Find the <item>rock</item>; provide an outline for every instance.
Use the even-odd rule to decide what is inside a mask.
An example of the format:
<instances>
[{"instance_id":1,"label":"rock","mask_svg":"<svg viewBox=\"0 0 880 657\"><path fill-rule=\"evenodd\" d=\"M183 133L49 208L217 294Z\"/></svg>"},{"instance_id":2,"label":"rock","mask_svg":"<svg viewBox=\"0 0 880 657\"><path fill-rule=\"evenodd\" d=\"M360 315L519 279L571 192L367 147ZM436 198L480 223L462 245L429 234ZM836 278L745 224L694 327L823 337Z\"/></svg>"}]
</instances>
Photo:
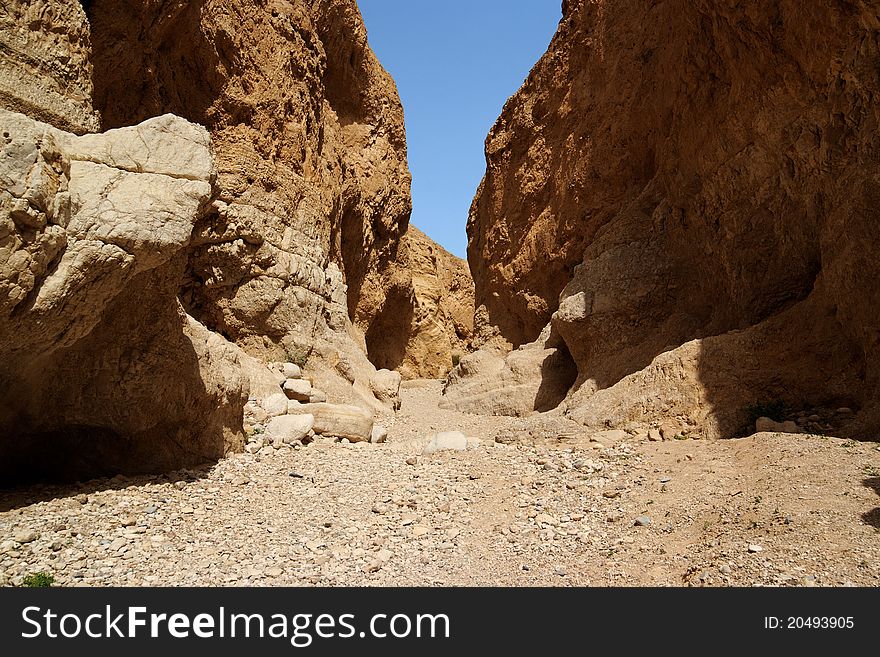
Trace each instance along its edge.
<instances>
[{"instance_id":1,"label":"rock","mask_svg":"<svg viewBox=\"0 0 880 657\"><path fill-rule=\"evenodd\" d=\"M15 541L19 543L24 544L30 543L34 541L38 538L37 533L31 530L21 532L17 533L13 537Z\"/></svg>"},{"instance_id":2,"label":"rock","mask_svg":"<svg viewBox=\"0 0 880 657\"><path fill-rule=\"evenodd\" d=\"M238 366L240 350L187 315L178 300L182 268L195 226L207 212L216 176L207 130L172 115L156 116L140 124L103 133L77 136L0 108L0 132L10 135L0 146L0 227L4 245L0 263L0 336L0 377L4 382L0 412L0 430L7 436L13 427L22 440L0 442L0 474L7 483L23 473L18 465L39 452L44 475L77 479L104 472L169 470L219 457L243 443L242 420L247 384ZM73 446L80 433L90 441L91 459L79 458ZM51 393L39 379L63 375L65 387Z\"/></svg>"},{"instance_id":3,"label":"rock","mask_svg":"<svg viewBox=\"0 0 880 657\"><path fill-rule=\"evenodd\" d=\"M312 388L309 394L308 403L322 403L327 401L327 395L322 391L315 388Z\"/></svg>"},{"instance_id":4,"label":"rock","mask_svg":"<svg viewBox=\"0 0 880 657\"><path fill-rule=\"evenodd\" d=\"M369 441L372 434L373 424L373 418L369 413L356 406L324 403L311 403L295 405L291 403L288 408L288 413L311 413L314 417L314 424L313 429L316 434L341 438L345 438L352 442Z\"/></svg>"},{"instance_id":5,"label":"rock","mask_svg":"<svg viewBox=\"0 0 880 657\"><path fill-rule=\"evenodd\" d=\"M288 399L303 402L308 402L311 390L311 385L309 381L300 379L287 379L283 385L284 392Z\"/></svg>"},{"instance_id":6,"label":"rock","mask_svg":"<svg viewBox=\"0 0 880 657\"><path fill-rule=\"evenodd\" d=\"M463 433L454 431L436 433L424 448L422 454L429 454L444 450L465 451L468 447L468 439Z\"/></svg>"},{"instance_id":7,"label":"rock","mask_svg":"<svg viewBox=\"0 0 880 657\"><path fill-rule=\"evenodd\" d=\"M246 411L250 416L254 423L259 424L264 424L269 418L269 414L260 406L256 404L250 405L250 404L246 407ZM285 407L285 413L286 411L286 405Z\"/></svg>"},{"instance_id":8,"label":"rock","mask_svg":"<svg viewBox=\"0 0 880 657\"><path fill-rule=\"evenodd\" d=\"M594 434L590 439L605 445L616 445L630 438L630 435L625 431L617 429L619 430L613 430L601 431Z\"/></svg>"},{"instance_id":9,"label":"rock","mask_svg":"<svg viewBox=\"0 0 880 657\"><path fill-rule=\"evenodd\" d=\"M414 466L418 464L418 459L416 456L412 456L407 458L405 462L407 465Z\"/></svg>"},{"instance_id":10,"label":"rock","mask_svg":"<svg viewBox=\"0 0 880 657\"><path fill-rule=\"evenodd\" d=\"M295 364L333 366L333 350L351 359L357 372L369 371L368 361L348 333L349 317L355 318L369 345L378 338L405 344L404 335L384 332L381 325L395 312L406 314L395 297L384 308L381 300L392 278L404 299L412 296L411 276L392 261L410 217L411 203L403 112L394 83L369 48L362 18L353 3L328 0L253 4L248 0L230 0L221 7L185 8L170 17L165 6L149 3L126 8L111 2L92 2L89 11L95 84L94 101L106 125L119 126L171 111L200 119L210 132L220 171L213 221L201 228L186 267L193 282L181 292L191 306L211 317L211 325L229 327L253 355L268 361L283 358ZM209 62L210 79L190 75L185 61ZM234 30L235 48L215 48L211 41ZM354 134L348 120L354 117L367 132ZM349 239L349 227L363 224L359 239ZM245 115L240 115L243 89L248 90ZM344 193L351 205L341 212L338 204ZM284 150L296 143L297 154ZM162 92L147 92L155 83ZM376 130L376 140L365 136Z\"/></svg>"},{"instance_id":11,"label":"rock","mask_svg":"<svg viewBox=\"0 0 880 657\"><path fill-rule=\"evenodd\" d=\"M0 30L6 47L0 61L0 97L7 108L30 115L35 119L78 134L100 131L100 120L92 105L92 69L88 20L81 4L59 0L37 3L30 0L9 0L4 3L4 11L0 16Z\"/></svg>"},{"instance_id":12,"label":"rock","mask_svg":"<svg viewBox=\"0 0 880 657\"><path fill-rule=\"evenodd\" d=\"M558 520L552 516L545 513L540 513L535 518L535 522L540 525L545 524L551 526L558 526Z\"/></svg>"},{"instance_id":13,"label":"rock","mask_svg":"<svg viewBox=\"0 0 880 657\"><path fill-rule=\"evenodd\" d=\"M634 526L645 527L650 525L652 521L648 516L643 515L637 517L634 522Z\"/></svg>"},{"instance_id":14,"label":"rock","mask_svg":"<svg viewBox=\"0 0 880 657\"><path fill-rule=\"evenodd\" d=\"M580 375L578 388L566 393L564 414L591 429L633 421L651 425L669 417L707 438L739 436L750 419L749 407L764 399L827 406L852 397L860 410L845 434L869 439L880 431L880 390L874 373L880 352L878 262L867 255L880 243L875 220L876 161L865 165L844 154L873 148L875 134L864 124L847 127L839 169L827 167L828 156L819 149L803 156L802 165L780 177L788 153L799 151L801 135L792 125L810 125L817 135L839 130L837 108L874 107L880 80L816 93L816 71L833 59L840 78L860 79L860 71L877 67L877 50L851 48L855 34L870 40L877 13L869 3L810 2L808 10L783 15L765 3L761 9L742 3L665 3L648 14L640 3L565 1L557 34L520 89L510 98L486 139L486 171L468 216L468 254L475 285L475 346L487 350L557 348ZM522 410L524 392L499 380L491 397L488 372L468 408L488 414L505 405ZM521 381L530 390L556 385L556 377L534 370ZM653 111L667 98L693 98L682 112ZM762 36L780 27L801 37L780 46ZM815 212L815 195L835 199L833 211ZM783 69L784 83L772 84L773 103L766 102L767 80ZM684 60L707 62L699 72L681 67ZM475 399L480 390L488 395L484 410ZM542 332L549 328L556 338L548 344ZM630 52L623 60L606 54ZM620 143L636 145L623 154Z\"/></svg>"},{"instance_id":15,"label":"rock","mask_svg":"<svg viewBox=\"0 0 880 657\"><path fill-rule=\"evenodd\" d=\"M778 422L766 417L761 417L756 420L755 427L757 432L802 433L801 428L793 421Z\"/></svg>"},{"instance_id":16,"label":"rock","mask_svg":"<svg viewBox=\"0 0 880 657\"><path fill-rule=\"evenodd\" d=\"M266 438L272 442L279 441L284 444L291 444L302 441L313 428L315 421L314 415L309 414L300 414L296 415L288 415L273 417L266 426Z\"/></svg>"},{"instance_id":17,"label":"rock","mask_svg":"<svg viewBox=\"0 0 880 657\"><path fill-rule=\"evenodd\" d=\"M651 428L648 433L648 440L654 442L658 442L663 440L662 435L659 429L655 428Z\"/></svg>"},{"instance_id":18,"label":"rock","mask_svg":"<svg viewBox=\"0 0 880 657\"><path fill-rule=\"evenodd\" d=\"M558 340L547 328L535 342L513 351L505 356L493 350L479 350L462 357L458 365L450 374L444 387L441 408L492 415L525 416L537 411L549 411L560 404L576 380L577 372L567 353L560 349Z\"/></svg>"},{"instance_id":19,"label":"rock","mask_svg":"<svg viewBox=\"0 0 880 657\"><path fill-rule=\"evenodd\" d=\"M270 418L286 414L288 411L288 399L285 393L276 393L260 401L260 404L267 415Z\"/></svg>"},{"instance_id":20,"label":"rock","mask_svg":"<svg viewBox=\"0 0 880 657\"><path fill-rule=\"evenodd\" d=\"M399 410L401 402L399 392L401 380L401 375L397 372L384 369L379 369L370 379L370 389L379 401L395 410Z\"/></svg>"},{"instance_id":21,"label":"rock","mask_svg":"<svg viewBox=\"0 0 880 657\"><path fill-rule=\"evenodd\" d=\"M456 364L461 356L469 351L474 318L473 283L467 262L449 253L411 224L401 241L397 264L411 274L413 291L412 304L412 316L403 360L396 368L404 379L445 377ZM381 335L377 337L371 350L375 353L379 347Z\"/></svg>"},{"instance_id":22,"label":"rock","mask_svg":"<svg viewBox=\"0 0 880 657\"><path fill-rule=\"evenodd\" d=\"M751 553L758 553L763 552L763 548L761 545L755 544L750 544L748 547L748 552Z\"/></svg>"},{"instance_id":23,"label":"rock","mask_svg":"<svg viewBox=\"0 0 880 657\"><path fill-rule=\"evenodd\" d=\"M285 379L302 379L302 372L300 366L294 363L287 362L282 364L282 373Z\"/></svg>"},{"instance_id":24,"label":"rock","mask_svg":"<svg viewBox=\"0 0 880 657\"><path fill-rule=\"evenodd\" d=\"M430 534L432 530L428 527L423 525L414 525L412 532L412 536L415 538L420 538Z\"/></svg>"},{"instance_id":25,"label":"rock","mask_svg":"<svg viewBox=\"0 0 880 657\"><path fill-rule=\"evenodd\" d=\"M388 432L386 428L380 425L374 425L371 433L370 442L373 443L383 443L386 441Z\"/></svg>"},{"instance_id":26,"label":"rock","mask_svg":"<svg viewBox=\"0 0 880 657\"><path fill-rule=\"evenodd\" d=\"M384 563L390 561L393 556L393 552L389 550L385 549L380 549L376 554L376 559Z\"/></svg>"},{"instance_id":27,"label":"rock","mask_svg":"<svg viewBox=\"0 0 880 657\"><path fill-rule=\"evenodd\" d=\"M727 575L731 574L732 570L729 565L726 565L726 564L721 566L719 570L721 574Z\"/></svg>"}]
</instances>

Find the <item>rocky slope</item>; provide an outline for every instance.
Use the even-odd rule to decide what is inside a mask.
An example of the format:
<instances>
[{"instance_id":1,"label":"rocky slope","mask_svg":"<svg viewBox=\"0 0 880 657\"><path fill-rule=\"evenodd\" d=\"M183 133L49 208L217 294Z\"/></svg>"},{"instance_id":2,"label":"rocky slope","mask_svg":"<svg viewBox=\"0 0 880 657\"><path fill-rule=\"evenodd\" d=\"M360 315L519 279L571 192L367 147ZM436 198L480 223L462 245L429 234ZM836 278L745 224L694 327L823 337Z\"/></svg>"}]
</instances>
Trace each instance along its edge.
<instances>
[{"instance_id":1,"label":"rocky slope","mask_svg":"<svg viewBox=\"0 0 880 657\"><path fill-rule=\"evenodd\" d=\"M578 375L561 409L589 425L639 427L668 417L682 429L710 436L732 436L748 427L749 409L775 399L792 409L846 406L859 411L841 432L869 438L880 428L878 377L877 269L867 256L877 244L878 120L880 10L871 2L690 2L642 3L631 0L566 0L557 35L518 93L510 99L486 141L487 172L469 216L469 260L476 284L477 333L483 344L517 347L541 337L536 347L570 355ZM501 388L491 373L461 377L482 393ZM518 412L531 412L533 399L520 400Z\"/></svg>"},{"instance_id":2,"label":"rocky slope","mask_svg":"<svg viewBox=\"0 0 880 657\"><path fill-rule=\"evenodd\" d=\"M92 106L92 69L89 25L80 3L70 0L5 0L0 9L0 106L26 114L36 119L76 133L93 132L99 130L99 118Z\"/></svg>"}]
</instances>

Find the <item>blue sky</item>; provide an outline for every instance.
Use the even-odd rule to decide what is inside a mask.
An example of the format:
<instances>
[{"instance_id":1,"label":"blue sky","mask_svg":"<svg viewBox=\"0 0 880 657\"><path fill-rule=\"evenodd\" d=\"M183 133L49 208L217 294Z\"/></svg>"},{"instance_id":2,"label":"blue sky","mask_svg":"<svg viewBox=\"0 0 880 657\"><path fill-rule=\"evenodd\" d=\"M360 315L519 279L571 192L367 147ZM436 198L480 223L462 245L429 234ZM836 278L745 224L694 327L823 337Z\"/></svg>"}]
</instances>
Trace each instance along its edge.
<instances>
[{"instance_id":1,"label":"blue sky","mask_svg":"<svg viewBox=\"0 0 880 657\"><path fill-rule=\"evenodd\" d=\"M359 0L371 47L397 83L405 114L409 165L413 175L413 223L452 253L465 258L467 240L465 230L468 210L485 169L484 140L507 99L518 89L535 63L546 50L561 16L561 0Z\"/></svg>"}]
</instances>

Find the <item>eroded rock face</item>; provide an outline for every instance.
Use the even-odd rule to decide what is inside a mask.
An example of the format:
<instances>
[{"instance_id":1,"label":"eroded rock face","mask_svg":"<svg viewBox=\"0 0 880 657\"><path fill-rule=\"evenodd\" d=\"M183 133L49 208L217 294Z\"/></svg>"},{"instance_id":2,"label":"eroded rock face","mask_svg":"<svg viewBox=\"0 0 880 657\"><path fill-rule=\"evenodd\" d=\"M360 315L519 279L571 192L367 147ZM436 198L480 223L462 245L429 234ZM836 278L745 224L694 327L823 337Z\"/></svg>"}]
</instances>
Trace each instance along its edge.
<instances>
[{"instance_id":1,"label":"eroded rock face","mask_svg":"<svg viewBox=\"0 0 880 657\"><path fill-rule=\"evenodd\" d=\"M377 277L377 283L369 290L377 311L370 317L361 318L357 325L365 333L365 346L370 359L377 367L397 369L404 378L440 378L445 376L460 357L470 351L473 331L473 284L466 262L443 249L415 226L410 225L397 248L395 260Z\"/></svg>"},{"instance_id":2,"label":"eroded rock face","mask_svg":"<svg viewBox=\"0 0 880 657\"><path fill-rule=\"evenodd\" d=\"M94 0L90 7L95 70L95 102L107 127L129 124L168 111L205 125L211 133L218 163L218 201L198 224L191 246L181 298L190 313L252 354L270 360L284 360L300 352L332 366L341 356L354 361L357 369L367 368L356 331L351 330L349 317L368 329L378 309L369 300L382 293L371 289L393 257L408 222L411 207L402 110L394 84L367 45L365 29L354 0L285 1L199 0L194 2Z\"/></svg>"},{"instance_id":3,"label":"eroded rock face","mask_svg":"<svg viewBox=\"0 0 880 657\"><path fill-rule=\"evenodd\" d=\"M73 0L4 0L0 10L0 106L25 114L42 121L75 133L93 132L99 129L99 119L92 106L92 67L90 59L90 37L88 23L80 2Z\"/></svg>"},{"instance_id":4,"label":"eroded rock face","mask_svg":"<svg viewBox=\"0 0 880 657\"><path fill-rule=\"evenodd\" d=\"M209 205L215 174L207 131L175 116L160 116L133 127L77 137L17 113L0 110L0 336L0 433L0 462L5 482L17 475L79 476L122 471L149 471L202 462L241 445L241 414L247 391L238 362L238 350L185 314L176 297L193 229Z\"/></svg>"},{"instance_id":5,"label":"eroded rock face","mask_svg":"<svg viewBox=\"0 0 880 657\"><path fill-rule=\"evenodd\" d=\"M868 255L880 241L876 206L880 180L877 94L880 90L880 12L872 2L757 3L599 1L568 0L551 47L507 106L486 141L487 172L469 216L469 260L475 277L477 336L482 343L515 345L531 342L550 321L577 366L578 378L563 408L585 423L599 425L651 423L666 413L713 436L735 435L745 421L744 406L772 397L794 407L845 402L862 410L845 431L865 437L880 428L878 376L877 268Z\"/></svg>"}]
</instances>

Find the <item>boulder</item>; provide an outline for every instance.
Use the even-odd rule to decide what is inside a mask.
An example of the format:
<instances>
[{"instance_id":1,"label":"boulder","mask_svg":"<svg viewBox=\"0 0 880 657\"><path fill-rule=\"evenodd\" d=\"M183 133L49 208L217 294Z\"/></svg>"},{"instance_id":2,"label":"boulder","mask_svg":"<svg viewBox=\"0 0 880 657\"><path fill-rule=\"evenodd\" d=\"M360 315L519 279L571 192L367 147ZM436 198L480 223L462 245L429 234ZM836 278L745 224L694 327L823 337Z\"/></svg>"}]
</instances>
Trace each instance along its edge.
<instances>
[{"instance_id":1,"label":"boulder","mask_svg":"<svg viewBox=\"0 0 880 657\"><path fill-rule=\"evenodd\" d=\"M271 395L260 402L260 405L270 418L288 413L288 404L289 400L285 394L279 392Z\"/></svg>"},{"instance_id":2,"label":"boulder","mask_svg":"<svg viewBox=\"0 0 880 657\"><path fill-rule=\"evenodd\" d=\"M441 451L465 451L468 447L468 439L466 435L457 431L449 431L436 433L424 448L422 454L429 454Z\"/></svg>"},{"instance_id":3,"label":"boulder","mask_svg":"<svg viewBox=\"0 0 880 657\"><path fill-rule=\"evenodd\" d=\"M298 379L302 378L302 371L300 366L294 363L287 362L282 364L282 373L285 379Z\"/></svg>"},{"instance_id":4,"label":"boulder","mask_svg":"<svg viewBox=\"0 0 880 657\"><path fill-rule=\"evenodd\" d=\"M371 433L370 440L371 443L382 443L386 442L388 432L386 428L380 425L374 425Z\"/></svg>"},{"instance_id":5,"label":"boulder","mask_svg":"<svg viewBox=\"0 0 880 657\"><path fill-rule=\"evenodd\" d=\"M315 421L314 416L307 413L296 415L285 415L274 417L267 423L265 434L267 439L274 444L278 439L284 444L289 444L302 441L313 428Z\"/></svg>"},{"instance_id":6,"label":"boulder","mask_svg":"<svg viewBox=\"0 0 880 657\"><path fill-rule=\"evenodd\" d=\"M295 404L291 402L288 407L288 413L295 414L311 413L314 417L313 431L317 434L348 439L352 442L362 442L370 440L374 423L372 415L357 406L323 403L317 403Z\"/></svg>"},{"instance_id":7,"label":"boulder","mask_svg":"<svg viewBox=\"0 0 880 657\"><path fill-rule=\"evenodd\" d=\"M385 369L379 369L370 379L370 388L376 398L384 404L391 407L394 410L399 410L401 403L399 391L400 391L401 376L398 372Z\"/></svg>"},{"instance_id":8,"label":"boulder","mask_svg":"<svg viewBox=\"0 0 880 657\"><path fill-rule=\"evenodd\" d=\"M312 389L309 381L301 379L287 379L282 386L286 397L291 400L302 401L309 401L310 393Z\"/></svg>"}]
</instances>

